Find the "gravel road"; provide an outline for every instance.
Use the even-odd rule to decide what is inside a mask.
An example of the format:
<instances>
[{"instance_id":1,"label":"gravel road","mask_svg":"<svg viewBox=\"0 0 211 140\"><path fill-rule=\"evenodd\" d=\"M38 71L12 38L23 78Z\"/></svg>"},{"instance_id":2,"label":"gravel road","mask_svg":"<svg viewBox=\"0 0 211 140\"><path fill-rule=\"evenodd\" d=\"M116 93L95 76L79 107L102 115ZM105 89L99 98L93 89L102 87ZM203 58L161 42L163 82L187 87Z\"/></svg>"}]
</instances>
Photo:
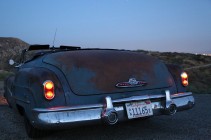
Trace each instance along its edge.
<instances>
[{"instance_id":1,"label":"gravel road","mask_svg":"<svg viewBox=\"0 0 211 140\"><path fill-rule=\"evenodd\" d=\"M196 105L192 110L177 113L173 116L164 116L154 117L147 120L136 120L129 122L124 123L109 127L101 126L89 126L65 130L56 131L49 134L50 135L43 138L44 139L54 140L67 139L75 139L79 140L86 139L92 140L93 139L110 140L108 139L121 140L127 140L129 139L134 140L138 140L147 139L154 140L161 139L159 140L170 139L182 139L180 140L189 139L193 140L204 139L206 140L211 139L211 104L210 106L211 99L211 95L204 94L202 95L195 95ZM0 140L9 139L28 139L25 130L22 117L16 114L6 105L0 105Z\"/></svg>"}]
</instances>

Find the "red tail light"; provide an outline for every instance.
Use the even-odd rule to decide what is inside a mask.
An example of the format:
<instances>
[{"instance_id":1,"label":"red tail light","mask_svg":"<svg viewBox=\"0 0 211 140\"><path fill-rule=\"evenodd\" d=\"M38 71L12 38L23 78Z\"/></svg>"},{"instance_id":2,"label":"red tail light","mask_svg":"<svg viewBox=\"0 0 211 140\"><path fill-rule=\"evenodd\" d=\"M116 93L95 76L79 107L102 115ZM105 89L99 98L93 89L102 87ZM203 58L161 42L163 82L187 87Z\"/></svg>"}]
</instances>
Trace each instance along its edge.
<instances>
[{"instance_id":1,"label":"red tail light","mask_svg":"<svg viewBox=\"0 0 211 140\"><path fill-rule=\"evenodd\" d=\"M52 100L53 99L55 95L54 90L54 83L52 81L48 80L49 81L45 81L43 84L44 88L44 95L47 100Z\"/></svg>"},{"instance_id":2,"label":"red tail light","mask_svg":"<svg viewBox=\"0 0 211 140\"><path fill-rule=\"evenodd\" d=\"M184 86L188 86L188 76L186 72L184 72L181 74L182 84Z\"/></svg>"}]
</instances>

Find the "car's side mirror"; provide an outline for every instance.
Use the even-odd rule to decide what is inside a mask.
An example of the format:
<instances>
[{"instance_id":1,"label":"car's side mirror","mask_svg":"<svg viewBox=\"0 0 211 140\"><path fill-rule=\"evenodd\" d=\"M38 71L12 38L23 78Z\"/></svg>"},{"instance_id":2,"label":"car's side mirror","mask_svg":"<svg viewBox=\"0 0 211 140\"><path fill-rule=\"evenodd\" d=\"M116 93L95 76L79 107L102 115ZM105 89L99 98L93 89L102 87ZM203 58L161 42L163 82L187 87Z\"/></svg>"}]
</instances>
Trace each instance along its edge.
<instances>
[{"instance_id":1,"label":"car's side mirror","mask_svg":"<svg viewBox=\"0 0 211 140\"><path fill-rule=\"evenodd\" d=\"M9 65L11 65L11 66L15 64L15 61L12 59L9 60Z\"/></svg>"}]
</instances>

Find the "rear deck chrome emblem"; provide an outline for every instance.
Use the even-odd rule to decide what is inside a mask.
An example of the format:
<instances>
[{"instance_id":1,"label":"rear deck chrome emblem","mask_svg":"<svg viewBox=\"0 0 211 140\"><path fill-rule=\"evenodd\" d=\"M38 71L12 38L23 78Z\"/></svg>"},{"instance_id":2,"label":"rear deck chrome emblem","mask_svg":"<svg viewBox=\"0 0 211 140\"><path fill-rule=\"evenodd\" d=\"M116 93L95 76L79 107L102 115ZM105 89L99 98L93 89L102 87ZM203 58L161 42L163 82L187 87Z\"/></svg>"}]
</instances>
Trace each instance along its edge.
<instances>
[{"instance_id":1,"label":"rear deck chrome emblem","mask_svg":"<svg viewBox=\"0 0 211 140\"><path fill-rule=\"evenodd\" d=\"M147 85L148 84L144 81L138 81L134 78L130 78L128 82L123 82L116 84L116 87L120 87L124 88L131 87L138 87Z\"/></svg>"}]
</instances>

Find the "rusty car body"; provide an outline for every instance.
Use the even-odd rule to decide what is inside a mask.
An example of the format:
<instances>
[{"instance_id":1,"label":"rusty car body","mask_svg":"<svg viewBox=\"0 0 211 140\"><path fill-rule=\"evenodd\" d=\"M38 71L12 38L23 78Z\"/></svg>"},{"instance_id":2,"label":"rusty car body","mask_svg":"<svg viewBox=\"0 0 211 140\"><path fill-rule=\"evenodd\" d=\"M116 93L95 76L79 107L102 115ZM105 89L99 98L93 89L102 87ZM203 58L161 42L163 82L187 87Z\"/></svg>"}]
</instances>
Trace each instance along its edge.
<instances>
[{"instance_id":1,"label":"rusty car body","mask_svg":"<svg viewBox=\"0 0 211 140\"><path fill-rule=\"evenodd\" d=\"M185 91L188 84L188 76L178 65L165 64L161 61L151 56L139 52L122 50L100 49L83 49L76 47L61 46L60 48L50 48L49 45L31 45L28 50L24 50L15 75L11 76L5 80L5 96L10 106L23 115L27 133L31 137L37 137L45 130L49 130L89 124L101 123L111 125L124 121L133 119L146 118L161 115L172 115L180 111L189 109L194 106L194 98L191 92ZM44 50L35 54L31 60L24 60L25 53L36 49Z\"/></svg>"}]
</instances>

